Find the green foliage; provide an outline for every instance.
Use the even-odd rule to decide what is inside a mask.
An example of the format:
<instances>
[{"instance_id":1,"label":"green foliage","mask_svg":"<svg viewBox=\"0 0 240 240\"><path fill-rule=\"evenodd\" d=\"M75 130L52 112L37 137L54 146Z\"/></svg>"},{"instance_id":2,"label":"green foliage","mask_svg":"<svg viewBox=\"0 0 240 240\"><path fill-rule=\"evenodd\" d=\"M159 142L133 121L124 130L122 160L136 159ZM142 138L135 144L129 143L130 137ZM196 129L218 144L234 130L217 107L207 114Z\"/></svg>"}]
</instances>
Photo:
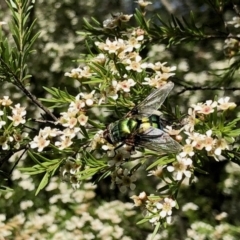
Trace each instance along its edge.
<instances>
[{"instance_id":1,"label":"green foliage","mask_svg":"<svg viewBox=\"0 0 240 240\"><path fill-rule=\"evenodd\" d=\"M51 159L51 160L37 153L31 152L33 151L28 151L30 158L37 164L30 167L22 168L19 169L29 175L34 175L42 173L45 173L36 191L35 195L37 195L40 191L46 187L49 182L50 178L50 177L54 176L55 172L58 170L60 165L61 165L62 161L61 162L58 158L56 159Z\"/></svg>"},{"instance_id":2,"label":"green foliage","mask_svg":"<svg viewBox=\"0 0 240 240\"><path fill-rule=\"evenodd\" d=\"M38 233L41 239L59 239L58 233L71 240L75 236L96 239L106 239L100 229L110 229L107 235L112 239L124 239L124 234L131 239L194 239L194 235L206 239L218 236L222 239L229 237L235 240L239 238L237 209L239 204L235 201L240 191L239 186L239 114L237 94L232 90L238 90L239 66L239 39L236 19L229 23L227 17L231 8L229 1L205 1L192 3L192 10L182 16L173 11L168 14L165 10L158 14L154 13L149 17L148 7L140 6L135 12L134 16L114 13L102 23L94 17L83 17L84 26L75 26L74 30L84 28L85 32L78 32L79 36L71 34L68 25L76 20L73 13L81 3L73 1L55 3L51 1L45 3L47 8L39 16L54 17L54 14L46 14L49 9L59 9L60 18L52 22L35 20L34 12L42 8L27 0L7 1L12 20L8 30L12 38L7 36L3 25L0 30L0 79L3 85L2 93L6 96L12 87L4 88L10 84L22 91L18 96L0 98L1 148L0 163L4 186L0 190L4 226L4 237L24 235L32 226L38 213L45 218L49 210L52 220L39 227L37 233L32 230L33 239ZM161 126L156 129L165 135L141 134L146 132L146 125L153 126L148 111L159 114L158 108L148 100L149 105L141 110L141 102L150 95L154 88L162 88L168 80L174 82L175 86L166 102L160 101ZM102 209L106 199L116 199L115 193L123 199L131 197L136 206L141 206L145 213L144 217L129 218L133 214L127 204L109 205ZM149 142L155 140L155 145L167 138L176 148L176 138L182 146L181 152L159 151L143 142ZM13 205L20 206L25 215L20 221L14 221L15 209L5 214L4 209L9 198ZM40 35L36 28L42 24L50 25L40 30L60 34L56 27L61 25L61 41L59 36ZM33 199L36 208L26 209L23 200ZM26 108L16 104L19 95L24 96ZM89 180L99 186L95 193L92 188L86 185ZM80 190L69 190L66 183L58 182L60 178ZM73 70L64 74L66 67L78 64ZM73 63L69 60L78 58L80 53L89 53ZM129 119L138 124L136 129L127 124ZM119 219L104 218L108 212ZM72 3L74 11L64 12ZM117 136L122 137L120 141L108 141ZM71 16L71 21L64 21L65 14ZM168 226L171 216L175 219L174 224ZM111 129L109 123L116 123L116 129ZM133 133L124 136L129 129L134 129ZM214 23L213 15L222 20ZM95 229L94 219L100 219ZM39 118L39 109L45 113ZM39 55L33 55L35 47ZM118 229L120 221L124 227ZM25 194L28 186L30 194ZM19 170L28 176L20 175ZM230 95L231 99L221 97ZM231 16L238 15L231 11ZM63 48L68 43L72 46ZM7 185L13 187L14 193ZM231 221L226 218L225 211ZM136 229L135 222L139 224Z\"/></svg>"},{"instance_id":3,"label":"green foliage","mask_svg":"<svg viewBox=\"0 0 240 240\"><path fill-rule=\"evenodd\" d=\"M34 43L39 36L40 32L33 34L33 30L35 23L35 21L31 23L29 21L29 15L33 6L30 1L10 1L7 2L12 14L12 21L10 25L10 29L14 42L14 46L10 45L10 41L6 39L1 41L2 46L1 49L2 50L0 59L1 63L1 70L3 75L11 73L10 77L15 85L19 87L20 83L18 83L23 81L29 79L30 75L27 75L27 59L32 51L32 47Z\"/></svg>"},{"instance_id":4,"label":"green foliage","mask_svg":"<svg viewBox=\"0 0 240 240\"><path fill-rule=\"evenodd\" d=\"M67 104L74 100L74 97L67 92L67 90L63 91L59 89L53 87L51 88L43 87L47 92L51 94L52 97L48 99L42 98L39 99L44 102L51 103L50 108L56 108L63 107Z\"/></svg>"}]
</instances>

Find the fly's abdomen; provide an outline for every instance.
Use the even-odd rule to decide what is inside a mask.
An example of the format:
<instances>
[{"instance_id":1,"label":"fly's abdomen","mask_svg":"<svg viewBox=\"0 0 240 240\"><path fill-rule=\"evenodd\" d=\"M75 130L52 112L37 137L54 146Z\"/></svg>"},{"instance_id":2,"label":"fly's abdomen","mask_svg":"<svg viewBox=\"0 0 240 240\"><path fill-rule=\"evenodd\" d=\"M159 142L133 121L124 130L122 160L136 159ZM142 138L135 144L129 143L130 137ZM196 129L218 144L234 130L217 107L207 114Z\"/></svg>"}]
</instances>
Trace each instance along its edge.
<instances>
[{"instance_id":1,"label":"fly's abdomen","mask_svg":"<svg viewBox=\"0 0 240 240\"><path fill-rule=\"evenodd\" d=\"M114 143L120 142L126 140L130 135L131 134L135 132L138 127L139 123L133 119L129 118L122 120L120 120L110 124L108 127L108 131L110 140Z\"/></svg>"},{"instance_id":2,"label":"fly's abdomen","mask_svg":"<svg viewBox=\"0 0 240 240\"><path fill-rule=\"evenodd\" d=\"M157 129L162 129L160 117L156 115L150 115L152 116L142 118L141 121L140 128L139 126L139 131L140 133L144 132L150 128L150 127L159 128Z\"/></svg>"}]
</instances>

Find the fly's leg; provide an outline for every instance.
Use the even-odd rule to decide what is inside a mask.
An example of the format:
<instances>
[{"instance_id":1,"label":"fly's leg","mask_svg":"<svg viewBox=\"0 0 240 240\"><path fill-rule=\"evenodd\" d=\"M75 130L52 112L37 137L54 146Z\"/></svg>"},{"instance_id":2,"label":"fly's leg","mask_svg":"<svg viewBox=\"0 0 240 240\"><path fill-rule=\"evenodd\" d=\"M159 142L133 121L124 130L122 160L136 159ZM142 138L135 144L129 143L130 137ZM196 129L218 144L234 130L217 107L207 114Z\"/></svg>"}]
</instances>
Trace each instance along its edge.
<instances>
[{"instance_id":1,"label":"fly's leg","mask_svg":"<svg viewBox=\"0 0 240 240\"><path fill-rule=\"evenodd\" d=\"M113 158L116 157L117 154L121 156L122 156L122 157L125 161L129 160L132 153L135 149L133 142L129 141L125 141L123 142L116 147L114 149L114 154Z\"/></svg>"},{"instance_id":2,"label":"fly's leg","mask_svg":"<svg viewBox=\"0 0 240 240\"><path fill-rule=\"evenodd\" d=\"M117 151L115 150L117 150L123 146L124 146L125 143L123 141L121 144L114 148L114 154L115 152L114 158L117 154Z\"/></svg>"}]
</instances>

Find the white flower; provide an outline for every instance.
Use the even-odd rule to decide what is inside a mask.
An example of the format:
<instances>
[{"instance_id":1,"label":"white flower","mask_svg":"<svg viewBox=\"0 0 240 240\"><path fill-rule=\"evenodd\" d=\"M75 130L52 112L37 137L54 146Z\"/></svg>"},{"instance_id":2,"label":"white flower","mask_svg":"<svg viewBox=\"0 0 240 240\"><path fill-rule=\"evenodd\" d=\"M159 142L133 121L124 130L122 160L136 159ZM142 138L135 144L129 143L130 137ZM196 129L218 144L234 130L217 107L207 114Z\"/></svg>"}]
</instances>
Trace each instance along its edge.
<instances>
[{"instance_id":1,"label":"white flower","mask_svg":"<svg viewBox=\"0 0 240 240\"><path fill-rule=\"evenodd\" d=\"M81 77L84 78L90 78L92 75L91 71L90 73L91 70L89 66L85 66L85 68L84 66L82 70L81 68Z\"/></svg>"},{"instance_id":2,"label":"white flower","mask_svg":"<svg viewBox=\"0 0 240 240\"><path fill-rule=\"evenodd\" d=\"M25 209L29 208L33 206L33 202L30 200L25 200L27 201L22 201L20 204L20 208L23 210L27 210Z\"/></svg>"},{"instance_id":3,"label":"white flower","mask_svg":"<svg viewBox=\"0 0 240 240\"><path fill-rule=\"evenodd\" d=\"M45 127L44 129L40 129L39 134L40 135L44 137L44 138L48 138L49 136L52 137L57 137L55 136L59 135L60 132L59 129L53 128L53 129L49 127Z\"/></svg>"},{"instance_id":4,"label":"white flower","mask_svg":"<svg viewBox=\"0 0 240 240\"><path fill-rule=\"evenodd\" d=\"M81 95L79 94L75 97L75 101L72 101L69 106L68 112L73 111L73 112L78 111L84 108L85 107L85 103L81 98L80 100Z\"/></svg>"},{"instance_id":5,"label":"white flower","mask_svg":"<svg viewBox=\"0 0 240 240\"><path fill-rule=\"evenodd\" d=\"M95 135L94 135L90 144L90 146L91 150L95 150L96 149L98 145L102 145L105 141L105 139L103 137L103 130L98 131Z\"/></svg>"},{"instance_id":6,"label":"white flower","mask_svg":"<svg viewBox=\"0 0 240 240\"><path fill-rule=\"evenodd\" d=\"M139 0L135 2L138 3L140 7L145 7L153 3L149 1Z\"/></svg>"},{"instance_id":7,"label":"white flower","mask_svg":"<svg viewBox=\"0 0 240 240\"><path fill-rule=\"evenodd\" d=\"M220 105L217 106L219 110L223 110L223 111L228 109L232 109L236 107L236 104L233 102L229 102L230 97L222 97L224 98L220 98L218 101L218 104Z\"/></svg>"},{"instance_id":8,"label":"white flower","mask_svg":"<svg viewBox=\"0 0 240 240\"><path fill-rule=\"evenodd\" d=\"M87 66L86 65L83 69L79 68L80 67L71 70L71 72L67 72L63 75L73 78L78 79L86 78L90 78L92 75L91 71L90 73L90 68Z\"/></svg>"},{"instance_id":9,"label":"white flower","mask_svg":"<svg viewBox=\"0 0 240 240\"><path fill-rule=\"evenodd\" d=\"M206 133L206 136L204 138L204 146L206 150L206 151L210 151L214 148L216 141L211 137L212 133L212 130L208 130Z\"/></svg>"},{"instance_id":10,"label":"white flower","mask_svg":"<svg viewBox=\"0 0 240 240\"><path fill-rule=\"evenodd\" d=\"M159 202L156 205L156 207L160 210L161 210L159 214L161 218L166 218L164 217L172 215L172 208L176 206L176 201L170 198L164 198L164 202L163 203Z\"/></svg>"},{"instance_id":11,"label":"white flower","mask_svg":"<svg viewBox=\"0 0 240 240\"><path fill-rule=\"evenodd\" d=\"M228 21L228 24L230 24L234 25L235 28L239 28L240 26L240 17L236 17L236 16L232 18L232 21Z\"/></svg>"},{"instance_id":12,"label":"white flower","mask_svg":"<svg viewBox=\"0 0 240 240\"><path fill-rule=\"evenodd\" d=\"M10 145L9 147L8 142L12 142L14 139L14 138L10 136L11 137L7 137L3 143L1 143L2 147L2 150L6 150L10 149Z\"/></svg>"},{"instance_id":13,"label":"white flower","mask_svg":"<svg viewBox=\"0 0 240 240\"><path fill-rule=\"evenodd\" d=\"M195 104L193 105L192 106L195 112L196 111L197 113L201 113L207 115L214 112L215 107L217 107L217 103L216 101L208 100L207 99L206 103L198 103L196 106Z\"/></svg>"},{"instance_id":14,"label":"white flower","mask_svg":"<svg viewBox=\"0 0 240 240\"><path fill-rule=\"evenodd\" d=\"M196 112L191 108L188 109L188 114L189 116L185 119L183 120L187 123L184 125L184 129L187 131L191 132L195 129L194 128L196 121L196 114L195 114Z\"/></svg>"},{"instance_id":15,"label":"white flower","mask_svg":"<svg viewBox=\"0 0 240 240\"><path fill-rule=\"evenodd\" d=\"M18 115L22 116L22 117L26 115L26 112L25 107L21 107L20 104L17 104L13 107L15 108L11 107L12 111L13 116L14 115Z\"/></svg>"},{"instance_id":16,"label":"white flower","mask_svg":"<svg viewBox=\"0 0 240 240\"><path fill-rule=\"evenodd\" d=\"M189 178L191 177L191 171L188 170L188 167L192 164L192 160L190 158L182 157L179 155L177 155L176 158L177 158L177 162L173 163L173 166L168 166L167 169L170 172L174 172L175 170L175 176L178 181L182 179L184 175Z\"/></svg>"},{"instance_id":17,"label":"white flower","mask_svg":"<svg viewBox=\"0 0 240 240\"><path fill-rule=\"evenodd\" d=\"M59 120L58 122L61 124L63 124L61 125L65 127L74 128L76 126L77 122L78 122L76 117L75 116L71 116L71 114L68 115L68 112L67 114L63 113L60 114L64 114Z\"/></svg>"},{"instance_id":18,"label":"white flower","mask_svg":"<svg viewBox=\"0 0 240 240\"><path fill-rule=\"evenodd\" d=\"M75 137L76 135L80 130L80 128L67 128L63 130L62 135L64 135L66 137L70 138L71 139ZM62 136L60 137L64 138Z\"/></svg>"},{"instance_id":19,"label":"white flower","mask_svg":"<svg viewBox=\"0 0 240 240\"><path fill-rule=\"evenodd\" d=\"M119 90L119 86L117 81L116 80L112 80L112 82L111 86L107 89L106 90L106 96L103 97L105 98L110 97L115 100L118 98L118 94L117 93ZM102 101L104 100L106 99L102 99Z\"/></svg>"},{"instance_id":20,"label":"white flower","mask_svg":"<svg viewBox=\"0 0 240 240\"><path fill-rule=\"evenodd\" d=\"M88 120L88 116L84 115L85 114L80 114L77 119L78 121L81 126L85 126Z\"/></svg>"},{"instance_id":21,"label":"white flower","mask_svg":"<svg viewBox=\"0 0 240 240\"><path fill-rule=\"evenodd\" d=\"M204 143L205 135L199 134L201 133L194 132L188 133L190 132L185 132L185 134L189 136L188 138L193 141L191 143L193 147L199 150L203 149L204 147Z\"/></svg>"},{"instance_id":22,"label":"white flower","mask_svg":"<svg viewBox=\"0 0 240 240\"><path fill-rule=\"evenodd\" d=\"M147 77L143 79L146 81L142 83L144 84L142 85L147 85L152 86L156 88L160 88L167 84L166 80L168 79L170 75L168 74L163 74L159 72L159 73L154 76L150 78Z\"/></svg>"},{"instance_id":23,"label":"white flower","mask_svg":"<svg viewBox=\"0 0 240 240\"><path fill-rule=\"evenodd\" d=\"M61 141L57 141L55 142L55 146L56 146L61 150L62 150L72 145L73 142L70 140L72 139L64 135L63 135L60 137Z\"/></svg>"},{"instance_id":24,"label":"white flower","mask_svg":"<svg viewBox=\"0 0 240 240\"><path fill-rule=\"evenodd\" d=\"M107 38L105 46L102 48L110 54L112 53L114 54L118 54L119 50L122 49L122 50L124 49L126 45L124 44L124 40L122 39L118 39L114 41L111 41L108 39Z\"/></svg>"},{"instance_id":25,"label":"white flower","mask_svg":"<svg viewBox=\"0 0 240 240\"><path fill-rule=\"evenodd\" d=\"M229 145L228 144L224 138L222 138L217 140L216 139L214 153L215 155L220 156L222 151L222 150L229 149Z\"/></svg>"},{"instance_id":26,"label":"white flower","mask_svg":"<svg viewBox=\"0 0 240 240\"><path fill-rule=\"evenodd\" d=\"M3 99L0 100L1 105L5 106L9 106L13 103L12 102L9 98L9 96L4 96Z\"/></svg>"},{"instance_id":27,"label":"white flower","mask_svg":"<svg viewBox=\"0 0 240 240\"><path fill-rule=\"evenodd\" d=\"M42 136L40 134L39 136L35 136L33 140L33 141L30 142L30 147L33 148L38 148L38 152L44 151L42 150L50 144L50 140L45 140L47 139Z\"/></svg>"},{"instance_id":28,"label":"white flower","mask_svg":"<svg viewBox=\"0 0 240 240\"><path fill-rule=\"evenodd\" d=\"M100 54L96 56L96 57L92 59L92 61L97 63L100 64L104 64L106 60L106 56L104 54L100 53Z\"/></svg>"},{"instance_id":29,"label":"white flower","mask_svg":"<svg viewBox=\"0 0 240 240\"><path fill-rule=\"evenodd\" d=\"M0 130L5 124L6 126L6 122L4 121L0 121Z\"/></svg>"},{"instance_id":30,"label":"white flower","mask_svg":"<svg viewBox=\"0 0 240 240\"><path fill-rule=\"evenodd\" d=\"M85 102L87 106L92 106L94 102L94 97L93 96L95 92L95 90L92 91L92 92L88 94L86 93L82 93L78 94L83 98L81 99L85 99Z\"/></svg>"},{"instance_id":31,"label":"white flower","mask_svg":"<svg viewBox=\"0 0 240 240\"><path fill-rule=\"evenodd\" d=\"M185 212L190 210L195 211L199 209L198 205L195 204L191 202L190 202L186 203L186 204L182 206L182 211Z\"/></svg>"},{"instance_id":32,"label":"white flower","mask_svg":"<svg viewBox=\"0 0 240 240\"><path fill-rule=\"evenodd\" d=\"M127 64L126 69L127 70L132 70L138 72L142 72L141 61L142 58L138 55L137 55L134 60L128 59L126 59L125 63Z\"/></svg>"},{"instance_id":33,"label":"white flower","mask_svg":"<svg viewBox=\"0 0 240 240\"><path fill-rule=\"evenodd\" d=\"M162 73L168 73L172 71L175 71L176 70L176 66L170 67L163 66L168 62L160 63L162 62L156 62L155 64L149 63L147 67L152 69L157 72ZM174 75L173 72L172 75Z\"/></svg>"},{"instance_id":34,"label":"white flower","mask_svg":"<svg viewBox=\"0 0 240 240\"><path fill-rule=\"evenodd\" d=\"M19 114L15 114L17 115L9 116L8 115L8 119L12 120L13 124L13 126L18 126L18 125L26 123L25 117L24 119L23 116Z\"/></svg>"},{"instance_id":35,"label":"white flower","mask_svg":"<svg viewBox=\"0 0 240 240\"><path fill-rule=\"evenodd\" d=\"M193 150L193 144L192 146L191 141L190 139L186 139L186 144L183 146L182 151L179 155L182 157L190 156L190 157L194 155L195 154Z\"/></svg>"},{"instance_id":36,"label":"white flower","mask_svg":"<svg viewBox=\"0 0 240 240\"><path fill-rule=\"evenodd\" d=\"M178 136L181 131L181 129L173 129L172 126L165 126L167 127L163 130L166 132L170 135L176 136L177 134Z\"/></svg>"},{"instance_id":37,"label":"white flower","mask_svg":"<svg viewBox=\"0 0 240 240\"><path fill-rule=\"evenodd\" d=\"M136 83L133 79L127 79L129 80L125 80L123 81L118 83L119 89L121 89L125 92L130 92L130 87L134 86Z\"/></svg>"},{"instance_id":38,"label":"white flower","mask_svg":"<svg viewBox=\"0 0 240 240\"><path fill-rule=\"evenodd\" d=\"M159 217L157 216L155 216L149 219L150 224L151 223L155 225L159 222Z\"/></svg>"},{"instance_id":39,"label":"white flower","mask_svg":"<svg viewBox=\"0 0 240 240\"><path fill-rule=\"evenodd\" d=\"M133 182L134 182L138 179L137 178L135 174L130 174L128 169L124 169L124 171L116 177L116 184L120 185L120 191L122 192L126 192L128 187L132 190L133 190L137 187L136 186Z\"/></svg>"},{"instance_id":40,"label":"white flower","mask_svg":"<svg viewBox=\"0 0 240 240\"><path fill-rule=\"evenodd\" d=\"M129 51L127 52L132 52L134 48L137 49L139 49L141 47L141 43L139 43L138 39L135 37L131 37L126 43L127 45L125 51L125 52Z\"/></svg>"}]
</instances>

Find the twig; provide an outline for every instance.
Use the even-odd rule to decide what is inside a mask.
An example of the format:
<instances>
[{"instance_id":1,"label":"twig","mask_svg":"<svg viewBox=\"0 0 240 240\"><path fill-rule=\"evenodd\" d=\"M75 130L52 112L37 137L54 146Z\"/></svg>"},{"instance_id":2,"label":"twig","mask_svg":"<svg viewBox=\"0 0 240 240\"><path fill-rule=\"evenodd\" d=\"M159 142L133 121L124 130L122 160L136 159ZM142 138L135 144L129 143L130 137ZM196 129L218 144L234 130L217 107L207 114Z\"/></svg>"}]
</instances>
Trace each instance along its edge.
<instances>
[{"instance_id":1,"label":"twig","mask_svg":"<svg viewBox=\"0 0 240 240\"><path fill-rule=\"evenodd\" d=\"M183 90L180 91L176 94L179 95L186 91L204 90L218 90L225 91L225 90L229 91L233 91L240 90L240 88L236 87L216 87L200 86L195 86L187 87L183 86Z\"/></svg>"},{"instance_id":2,"label":"twig","mask_svg":"<svg viewBox=\"0 0 240 240\"><path fill-rule=\"evenodd\" d=\"M36 96L31 93L31 92L27 90L20 80L18 78L12 71L4 61L1 57L0 60L2 64L3 64L6 69L11 75L12 76L15 83L15 87L16 85L28 98L32 100L32 102L40 108L48 115L54 120L57 121L57 118L46 108L42 104L37 98Z\"/></svg>"},{"instance_id":3,"label":"twig","mask_svg":"<svg viewBox=\"0 0 240 240\"><path fill-rule=\"evenodd\" d=\"M56 122L48 120L42 119L29 119L35 122L49 124L56 125L54 126L58 125L61 125L62 127L62 125Z\"/></svg>"},{"instance_id":4,"label":"twig","mask_svg":"<svg viewBox=\"0 0 240 240\"><path fill-rule=\"evenodd\" d=\"M9 150L7 154L4 156L2 156L4 157L0 159L0 169L2 166L5 162L6 161L14 154L14 151L10 150Z\"/></svg>"},{"instance_id":5,"label":"twig","mask_svg":"<svg viewBox=\"0 0 240 240\"><path fill-rule=\"evenodd\" d=\"M12 173L15 168L21 159L24 154L25 154L29 147L30 146L27 146L17 160L14 164L14 165L10 171L9 174L10 177Z\"/></svg>"}]
</instances>

